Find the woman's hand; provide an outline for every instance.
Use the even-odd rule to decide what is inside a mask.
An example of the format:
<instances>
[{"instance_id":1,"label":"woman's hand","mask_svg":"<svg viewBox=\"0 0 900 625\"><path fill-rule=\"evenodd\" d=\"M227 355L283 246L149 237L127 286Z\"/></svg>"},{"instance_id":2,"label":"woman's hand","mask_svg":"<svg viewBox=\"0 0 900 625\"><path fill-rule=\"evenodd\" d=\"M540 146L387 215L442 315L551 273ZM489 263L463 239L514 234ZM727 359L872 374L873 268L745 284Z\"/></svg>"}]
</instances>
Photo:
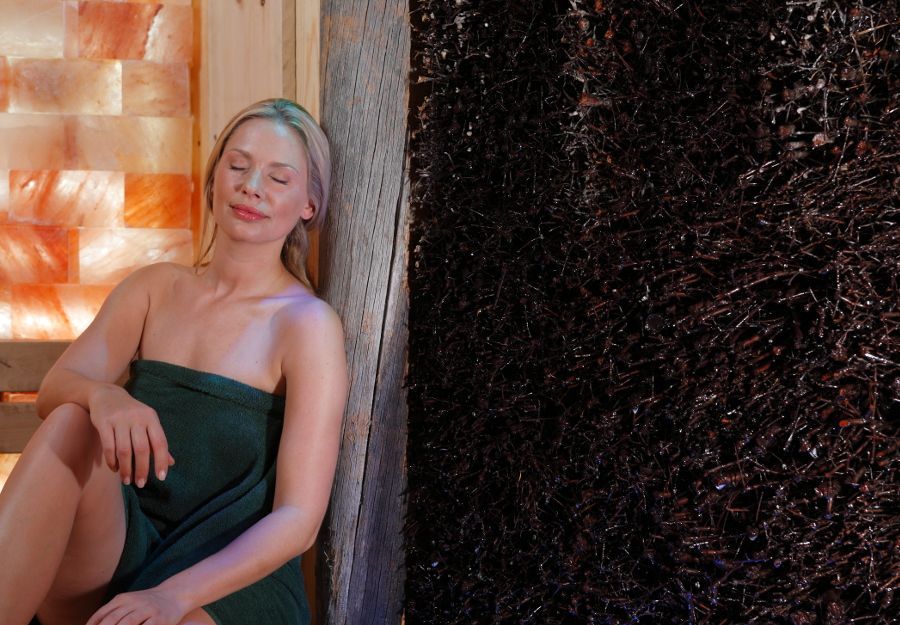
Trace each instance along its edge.
<instances>
[{"instance_id":1,"label":"woman's hand","mask_svg":"<svg viewBox=\"0 0 900 625\"><path fill-rule=\"evenodd\" d=\"M175 595L157 587L146 590L119 594L95 612L86 625L139 625L143 624L162 625L178 625L187 613L187 609L179 603L178 599Z\"/></svg>"},{"instance_id":2,"label":"woman's hand","mask_svg":"<svg viewBox=\"0 0 900 625\"><path fill-rule=\"evenodd\" d=\"M154 470L159 479L164 479L169 466L175 463L169 452L166 438L155 410L134 398L121 387L104 383L91 393L89 409L91 420L99 434L106 462L110 469L119 473L124 484L130 484L133 478L137 487L144 487L149 473L149 460L152 451L154 459Z\"/></svg>"}]
</instances>

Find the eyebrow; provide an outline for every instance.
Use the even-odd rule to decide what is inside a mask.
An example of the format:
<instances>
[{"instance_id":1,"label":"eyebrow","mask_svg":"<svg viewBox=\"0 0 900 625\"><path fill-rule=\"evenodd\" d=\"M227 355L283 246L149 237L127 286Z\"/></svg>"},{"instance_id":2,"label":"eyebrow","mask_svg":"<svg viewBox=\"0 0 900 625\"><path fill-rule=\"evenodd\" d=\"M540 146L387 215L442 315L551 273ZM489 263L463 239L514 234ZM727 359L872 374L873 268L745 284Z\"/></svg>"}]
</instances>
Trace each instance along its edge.
<instances>
[{"instance_id":1,"label":"eyebrow","mask_svg":"<svg viewBox=\"0 0 900 625\"><path fill-rule=\"evenodd\" d=\"M289 168L295 171L299 174L300 173L297 167L293 166L293 165L281 162L274 162L269 165L276 167L282 167ZM239 148L229 148L228 151L232 151L237 152L247 158L252 160L252 155L249 153Z\"/></svg>"}]
</instances>

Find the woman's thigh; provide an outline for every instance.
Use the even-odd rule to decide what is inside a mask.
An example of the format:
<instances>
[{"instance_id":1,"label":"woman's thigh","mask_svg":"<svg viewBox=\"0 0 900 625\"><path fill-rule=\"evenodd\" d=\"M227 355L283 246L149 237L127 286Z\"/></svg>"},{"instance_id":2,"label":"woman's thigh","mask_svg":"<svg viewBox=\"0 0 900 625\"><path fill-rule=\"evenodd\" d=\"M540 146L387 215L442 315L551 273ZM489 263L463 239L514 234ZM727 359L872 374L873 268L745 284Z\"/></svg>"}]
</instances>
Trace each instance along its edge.
<instances>
[{"instance_id":1,"label":"woman's thigh","mask_svg":"<svg viewBox=\"0 0 900 625\"><path fill-rule=\"evenodd\" d=\"M38 612L43 623L51 623L64 615L68 623L75 614L84 615L83 622L101 605L109 582L119 561L124 545L126 526L124 503L118 474L109 469L105 464L99 439L87 412L77 406L65 404L52 413L41 427L51 431L46 432L49 444L56 445L60 455L71 454L70 462L79 463L78 454L83 454L80 465L75 468L82 490L68 542L59 569L44 603Z\"/></svg>"}]
</instances>

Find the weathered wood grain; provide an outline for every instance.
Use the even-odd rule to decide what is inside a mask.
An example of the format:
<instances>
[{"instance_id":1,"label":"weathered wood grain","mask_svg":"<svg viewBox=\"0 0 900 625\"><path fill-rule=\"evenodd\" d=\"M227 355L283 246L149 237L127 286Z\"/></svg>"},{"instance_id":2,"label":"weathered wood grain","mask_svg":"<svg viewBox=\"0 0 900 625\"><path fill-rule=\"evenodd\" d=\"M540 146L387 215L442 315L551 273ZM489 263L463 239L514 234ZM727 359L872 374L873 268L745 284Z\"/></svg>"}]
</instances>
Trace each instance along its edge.
<instances>
[{"instance_id":1,"label":"weathered wood grain","mask_svg":"<svg viewBox=\"0 0 900 625\"><path fill-rule=\"evenodd\" d=\"M343 433L343 443L330 511L325 524L323 569L319 579L327 585L325 613L329 625L400 623L403 564L401 533L406 409L402 381L405 365L407 291L405 287L407 208L405 154L409 53L408 3L396 0L324 0L322 4L322 121L332 140L334 165L331 215L321 237L320 262L323 295L339 312L346 328L351 385Z\"/></svg>"},{"instance_id":2,"label":"weathered wood grain","mask_svg":"<svg viewBox=\"0 0 900 625\"><path fill-rule=\"evenodd\" d=\"M59 357L68 345L68 341L2 340L0 344L0 391L36 391L47 371Z\"/></svg>"},{"instance_id":3,"label":"weathered wood grain","mask_svg":"<svg viewBox=\"0 0 900 625\"><path fill-rule=\"evenodd\" d=\"M66 348L70 342L64 341L0 340L0 391L32 392L37 390L45 374ZM17 453L21 451L37 427L40 423L33 403L0 403L0 453Z\"/></svg>"},{"instance_id":4,"label":"weathered wood grain","mask_svg":"<svg viewBox=\"0 0 900 625\"><path fill-rule=\"evenodd\" d=\"M0 403L0 453L20 453L24 448L30 438L41 422L37 415L35 404L31 403Z\"/></svg>"}]
</instances>

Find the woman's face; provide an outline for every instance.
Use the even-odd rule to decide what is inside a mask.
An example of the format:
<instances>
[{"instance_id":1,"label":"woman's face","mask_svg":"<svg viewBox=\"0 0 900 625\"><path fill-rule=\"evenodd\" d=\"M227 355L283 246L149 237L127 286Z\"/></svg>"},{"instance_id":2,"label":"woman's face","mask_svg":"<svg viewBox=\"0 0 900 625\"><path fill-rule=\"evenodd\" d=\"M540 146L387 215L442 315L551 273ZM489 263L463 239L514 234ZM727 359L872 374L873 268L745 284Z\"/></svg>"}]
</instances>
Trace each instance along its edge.
<instances>
[{"instance_id":1,"label":"woman's face","mask_svg":"<svg viewBox=\"0 0 900 625\"><path fill-rule=\"evenodd\" d=\"M258 242L283 241L300 219L310 219L314 212L308 196L308 167L304 146L294 130L284 124L264 119L251 119L238 127L228 140L214 173L212 207L216 223L231 237L241 241Z\"/></svg>"}]
</instances>

